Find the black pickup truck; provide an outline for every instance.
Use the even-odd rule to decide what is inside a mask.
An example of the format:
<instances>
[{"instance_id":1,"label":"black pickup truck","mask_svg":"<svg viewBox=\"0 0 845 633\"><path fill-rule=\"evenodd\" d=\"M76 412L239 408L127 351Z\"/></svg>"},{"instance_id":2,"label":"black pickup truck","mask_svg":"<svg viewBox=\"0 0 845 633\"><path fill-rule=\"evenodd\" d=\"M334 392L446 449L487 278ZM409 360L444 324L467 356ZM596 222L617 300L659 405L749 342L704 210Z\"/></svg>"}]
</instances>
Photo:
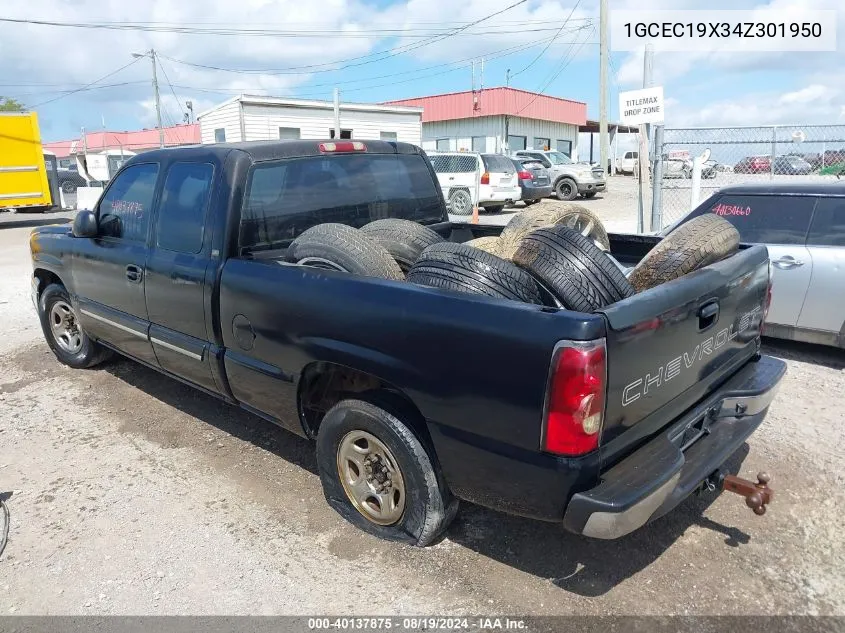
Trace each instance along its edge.
<instances>
[{"instance_id":1,"label":"black pickup truck","mask_svg":"<svg viewBox=\"0 0 845 633\"><path fill-rule=\"evenodd\" d=\"M402 280L367 277L285 260L291 241L311 226L331 222L358 228L378 218L398 217L424 224L452 243L499 233L502 227L451 224L432 166L420 148L402 143L289 141L202 146L148 152L132 158L111 181L93 213L81 211L71 226L38 227L31 235L32 294L48 344L61 362L78 369L95 365L113 350L315 441L321 480L328 503L352 523L379 536L425 546L445 530L461 499L515 514L561 523L572 532L600 538L619 538L669 511L692 492L722 481L722 466L764 419L786 365L760 353L761 324L768 304L770 274L766 248L744 246L729 258L589 314L426 287ZM650 236L610 235L611 250L620 262L635 265L659 240Z\"/></svg>"}]
</instances>

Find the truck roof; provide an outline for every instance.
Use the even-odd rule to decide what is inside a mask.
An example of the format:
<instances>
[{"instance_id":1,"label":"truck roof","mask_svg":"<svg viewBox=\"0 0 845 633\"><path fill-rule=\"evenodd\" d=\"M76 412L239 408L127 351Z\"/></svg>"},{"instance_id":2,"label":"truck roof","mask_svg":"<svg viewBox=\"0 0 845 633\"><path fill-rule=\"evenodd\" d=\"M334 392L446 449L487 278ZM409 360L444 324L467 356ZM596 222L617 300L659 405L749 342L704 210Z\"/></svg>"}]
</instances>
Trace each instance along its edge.
<instances>
[{"instance_id":1,"label":"truck roof","mask_svg":"<svg viewBox=\"0 0 845 633\"><path fill-rule=\"evenodd\" d=\"M163 157L172 157L175 152L179 152L181 156L189 157L193 154L206 156L216 154L221 158L231 151L235 150L246 153L254 162L308 156L326 155L318 149L321 143L362 142L366 147L366 153L381 154L417 154L422 153L421 149L409 143L374 140L324 139L326 140L292 140L258 141L195 145L153 150L142 153L143 158L147 160Z\"/></svg>"},{"instance_id":2,"label":"truck roof","mask_svg":"<svg viewBox=\"0 0 845 633\"><path fill-rule=\"evenodd\" d=\"M719 192L725 194L744 194L759 195L764 194L793 195L797 196L806 195L845 196L845 180L827 181L783 181L760 183L748 183L728 186L720 188Z\"/></svg>"}]
</instances>

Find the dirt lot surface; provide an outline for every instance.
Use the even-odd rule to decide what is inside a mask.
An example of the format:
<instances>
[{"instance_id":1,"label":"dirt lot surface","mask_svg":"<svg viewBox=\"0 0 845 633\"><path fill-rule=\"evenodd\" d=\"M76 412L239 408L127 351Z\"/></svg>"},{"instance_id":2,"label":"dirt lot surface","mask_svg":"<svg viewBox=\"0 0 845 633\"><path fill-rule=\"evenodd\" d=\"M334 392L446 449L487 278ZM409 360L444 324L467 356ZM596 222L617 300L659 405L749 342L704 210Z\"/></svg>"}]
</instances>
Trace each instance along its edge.
<instances>
[{"instance_id":1,"label":"dirt lot surface","mask_svg":"<svg viewBox=\"0 0 845 633\"><path fill-rule=\"evenodd\" d=\"M790 370L763 426L735 462L745 477L764 469L772 473L776 497L766 517L755 517L738 497L690 498L671 514L619 541L607 542L578 538L553 525L510 517L465 503L443 542L423 550L379 541L357 531L329 510L322 497L310 443L131 362L117 359L95 370L75 371L58 364L44 342L29 296L28 228L14 215L0 221L0 391L0 492L10 493L11 537L0 562L0 614L425 614L496 613L521 614L845 614L845 471L842 464L845 439L845 356L842 352L782 343L766 345L768 352L786 359ZM616 228L609 197L589 201Z\"/></svg>"}]
</instances>

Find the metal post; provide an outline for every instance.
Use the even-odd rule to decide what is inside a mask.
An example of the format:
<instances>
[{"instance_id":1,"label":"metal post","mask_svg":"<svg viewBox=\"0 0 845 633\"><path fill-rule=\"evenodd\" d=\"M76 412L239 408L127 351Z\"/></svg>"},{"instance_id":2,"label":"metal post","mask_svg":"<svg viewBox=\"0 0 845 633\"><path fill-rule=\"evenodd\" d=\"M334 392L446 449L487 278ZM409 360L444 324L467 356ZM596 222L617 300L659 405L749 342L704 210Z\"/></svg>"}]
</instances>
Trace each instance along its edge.
<instances>
[{"instance_id":1,"label":"metal post","mask_svg":"<svg viewBox=\"0 0 845 633\"><path fill-rule=\"evenodd\" d=\"M600 120L599 124L600 144L600 159L603 172L607 173L609 154L608 119L608 70L609 60L608 37L608 0L600 0L600 53L599 57L600 69L600 90L599 103Z\"/></svg>"},{"instance_id":2,"label":"metal post","mask_svg":"<svg viewBox=\"0 0 845 633\"><path fill-rule=\"evenodd\" d=\"M644 185L648 178L649 152L650 128L650 124L645 124L645 126L640 128L640 138L638 158L638 221L637 219L638 232L643 233L645 221L644 216L645 212L643 199L644 195L643 189ZM647 44L645 48L644 57L643 82L643 88L647 88L652 86L653 56L654 53L652 44Z\"/></svg>"},{"instance_id":3,"label":"metal post","mask_svg":"<svg viewBox=\"0 0 845 633\"><path fill-rule=\"evenodd\" d=\"M340 139L341 132L340 125L340 110L339 89L336 87L334 90L333 104L334 112L334 136L335 140Z\"/></svg>"},{"instance_id":4,"label":"metal post","mask_svg":"<svg viewBox=\"0 0 845 633\"><path fill-rule=\"evenodd\" d=\"M772 142L770 164L770 179L773 179L775 166L776 155L777 133L777 126L773 126L772 131Z\"/></svg>"},{"instance_id":5,"label":"metal post","mask_svg":"<svg viewBox=\"0 0 845 633\"><path fill-rule=\"evenodd\" d=\"M664 125L656 125L654 131L654 165L652 177L652 199L651 222L650 229L652 232L662 230L662 207L663 153Z\"/></svg>"},{"instance_id":6,"label":"metal post","mask_svg":"<svg viewBox=\"0 0 845 633\"><path fill-rule=\"evenodd\" d=\"M164 139L164 135L162 127L161 110L159 87L157 77L157 64L156 53L154 49L150 49L150 55L152 66L152 76L154 92L157 121L157 125L159 132L160 149L165 146Z\"/></svg>"},{"instance_id":7,"label":"metal post","mask_svg":"<svg viewBox=\"0 0 845 633\"><path fill-rule=\"evenodd\" d=\"M696 156L693 160L691 184L690 211L696 208L700 201L701 177L703 162L703 156Z\"/></svg>"}]
</instances>

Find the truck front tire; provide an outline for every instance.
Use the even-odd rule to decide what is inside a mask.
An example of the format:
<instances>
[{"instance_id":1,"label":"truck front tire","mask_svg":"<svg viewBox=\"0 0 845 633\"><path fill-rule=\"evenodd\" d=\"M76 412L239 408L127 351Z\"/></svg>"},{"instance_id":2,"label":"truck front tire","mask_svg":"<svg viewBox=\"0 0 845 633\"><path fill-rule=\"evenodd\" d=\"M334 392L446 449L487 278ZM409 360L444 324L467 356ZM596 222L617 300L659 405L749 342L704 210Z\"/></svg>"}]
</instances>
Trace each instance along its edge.
<instances>
[{"instance_id":1,"label":"truck front tire","mask_svg":"<svg viewBox=\"0 0 845 633\"><path fill-rule=\"evenodd\" d=\"M570 178L562 178L555 184L555 189L558 199L564 201L571 201L578 197L578 187L576 182Z\"/></svg>"},{"instance_id":2,"label":"truck front tire","mask_svg":"<svg viewBox=\"0 0 845 633\"><path fill-rule=\"evenodd\" d=\"M436 470L434 461L420 440L405 423L386 410L364 400L348 399L338 403L327 412L320 425L317 438L317 463L325 497L330 506L350 523L366 532L387 540L398 541L421 547L431 544L443 533L457 512L457 501L451 494Z\"/></svg>"},{"instance_id":3,"label":"truck front tire","mask_svg":"<svg viewBox=\"0 0 845 633\"><path fill-rule=\"evenodd\" d=\"M72 305L69 293L61 284L50 284L43 291L39 299L39 317L45 338L49 346L59 361L73 368L89 368L102 362L110 356L111 352L90 338L84 331L79 323L78 316Z\"/></svg>"}]
</instances>

